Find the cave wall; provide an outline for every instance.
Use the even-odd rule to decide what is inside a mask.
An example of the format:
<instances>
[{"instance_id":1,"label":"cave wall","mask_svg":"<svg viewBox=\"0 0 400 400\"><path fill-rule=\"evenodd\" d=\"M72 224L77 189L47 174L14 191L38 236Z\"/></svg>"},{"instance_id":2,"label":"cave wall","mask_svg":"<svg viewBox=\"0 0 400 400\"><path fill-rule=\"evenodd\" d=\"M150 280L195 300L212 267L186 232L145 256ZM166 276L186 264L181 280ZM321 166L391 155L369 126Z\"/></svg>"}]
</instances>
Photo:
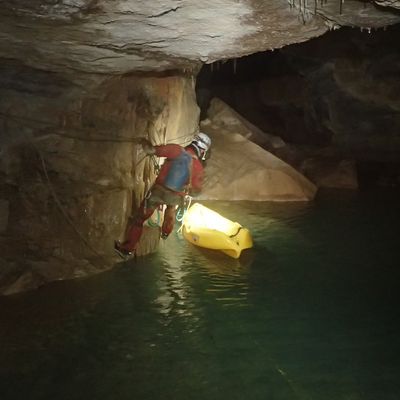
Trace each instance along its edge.
<instances>
[{"instance_id":1,"label":"cave wall","mask_svg":"<svg viewBox=\"0 0 400 400\"><path fill-rule=\"evenodd\" d=\"M400 28L395 26L384 30L366 32L359 29L344 29L332 32L303 44L288 46L277 52L262 53L238 60L233 69L232 64L217 64L200 74L198 89L202 101L203 115L209 99L214 96L220 97L240 113L267 133L280 136L287 142L302 145L333 145L360 157L383 158L391 157L395 158L400 150L400 115L399 111L400 93L399 67L400 63Z\"/></svg>"},{"instance_id":2,"label":"cave wall","mask_svg":"<svg viewBox=\"0 0 400 400\"><path fill-rule=\"evenodd\" d=\"M91 84L84 87L76 85L63 76L49 74L21 65L13 65L14 70L0 76L1 105L0 222L0 291L11 293L37 286L46 281L81 276L111 267L117 261L113 253L113 240L122 237L127 219L154 180L154 166L134 141L138 137L146 136L155 144L174 142L183 144L198 127L199 110L196 102L193 77L175 73L165 73L159 76L133 75L114 77L90 77ZM142 244L142 254L154 250L160 236L157 230L155 238L149 231L150 245ZM83 82L90 82L86 75Z\"/></svg>"}]
</instances>

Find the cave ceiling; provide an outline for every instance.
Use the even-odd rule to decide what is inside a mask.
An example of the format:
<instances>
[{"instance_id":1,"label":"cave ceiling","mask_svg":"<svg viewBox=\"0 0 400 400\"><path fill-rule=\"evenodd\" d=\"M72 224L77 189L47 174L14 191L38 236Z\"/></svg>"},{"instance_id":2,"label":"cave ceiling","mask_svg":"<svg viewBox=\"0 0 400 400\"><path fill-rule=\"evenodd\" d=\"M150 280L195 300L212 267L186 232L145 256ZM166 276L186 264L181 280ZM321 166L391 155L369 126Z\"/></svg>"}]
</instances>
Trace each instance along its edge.
<instances>
[{"instance_id":1,"label":"cave ceiling","mask_svg":"<svg viewBox=\"0 0 400 400\"><path fill-rule=\"evenodd\" d=\"M289 44L302 42L321 35L328 30L348 26L358 27L362 29L376 29L400 22L399 1L389 0L378 0L374 3L370 2L350 0L341 3L336 0L311 1L307 0L212 0L113 0L3 0L0 12L0 58L19 61L32 67L52 71L64 71L103 74L119 74L131 71L159 71L176 68L188 68L205 63L211 63L217 60L232 59L257 52L280 48Z\"/></svg>"}]
</instances>

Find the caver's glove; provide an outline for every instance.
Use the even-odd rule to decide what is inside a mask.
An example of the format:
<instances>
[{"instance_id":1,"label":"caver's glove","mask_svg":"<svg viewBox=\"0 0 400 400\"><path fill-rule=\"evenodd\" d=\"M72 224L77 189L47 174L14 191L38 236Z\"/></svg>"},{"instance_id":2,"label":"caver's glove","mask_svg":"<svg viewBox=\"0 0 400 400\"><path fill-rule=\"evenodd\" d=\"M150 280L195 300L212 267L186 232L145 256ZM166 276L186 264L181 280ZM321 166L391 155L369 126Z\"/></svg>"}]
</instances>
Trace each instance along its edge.
<instances>
[{"instance_id":1,"label":"caver's glove","mask_svg":"<svg viewBox=\"0 0 400 400\"><path fill-rule=\"evenodd\" d=\"M155 153L155 149L154 147L148 139L144 138L143 137L140 141L140 143L142 147L144 152L148 155L154 155Z\"/></svg>"}]
</instances>

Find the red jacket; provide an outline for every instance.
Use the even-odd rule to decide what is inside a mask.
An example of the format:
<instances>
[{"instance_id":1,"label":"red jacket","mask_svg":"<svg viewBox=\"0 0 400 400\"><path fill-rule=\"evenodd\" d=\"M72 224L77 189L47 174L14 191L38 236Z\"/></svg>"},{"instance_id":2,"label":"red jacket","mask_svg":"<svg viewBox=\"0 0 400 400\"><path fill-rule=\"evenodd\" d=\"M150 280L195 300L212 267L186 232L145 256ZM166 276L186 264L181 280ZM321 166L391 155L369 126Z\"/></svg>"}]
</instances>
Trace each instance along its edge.
<instances>
[{"instance_id":1,"label":"red jacket","mask_svg":"<svg viewBox=\"0 0 400 400\"><path fill-rule=\"evenodd\" d=\"M194 149L188 148L184 148L177 144L168 144L166 145L154 146L156 152L155 155L159 157L166 157L165 161L161 168L160 172L156 180L157 184L163 185L168 173L172 163L172 160L178 157L182 152L186 152L190 154L192 158L191 168L192 168L191 174L190 193L195 195L201 191L203 183L204 175L204 169L202 164L195 153ZM183 195L186 193L180 193Z\"/></svg>"}]
</instances>

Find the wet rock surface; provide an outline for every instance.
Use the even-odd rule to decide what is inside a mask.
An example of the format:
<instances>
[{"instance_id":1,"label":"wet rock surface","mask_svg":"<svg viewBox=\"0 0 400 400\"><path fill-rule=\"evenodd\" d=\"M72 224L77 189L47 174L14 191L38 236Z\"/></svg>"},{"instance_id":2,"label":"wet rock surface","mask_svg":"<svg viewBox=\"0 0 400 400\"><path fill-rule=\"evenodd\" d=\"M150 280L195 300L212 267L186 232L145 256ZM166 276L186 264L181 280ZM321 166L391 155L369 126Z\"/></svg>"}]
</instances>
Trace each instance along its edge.
<instances>
[{"instance_id":1,"label":"wet rock surface","mask_svg":"<svg viewBox=\"0 0 400 400\"><path fill-rule=\"evenodd\" d=\"M240 200L263 201L308 201L314 198L316 191L315 185L292 167L266 150L251 141L252 130L243 122L243 118L226 106L223 113L225 118L220 118L222 111L215 115L215 119L211 118L202 122L201 129L212 137L212 157L207 161L206 172L207 178L202 192L199 198L207 200ZM223 104L219 100L218 104L221 111Z\"/></svg>"},{"instance_id":2,"label":"wet rock surface","mask_svg":"<svg viewBox=\"0 0 400 400\"><path fill-rule=\"evenodd\" d=\"M43 119L43 129L32 132L32 126L23 119L7 116L5 127L12 140L7 141L4 147L0 166L2 191L0 197L1 245L0 292L7 294L37 287L47 281L77 277L111 268L119 259L113 252L114 240L122 238L127 220L141 200L155 178L154 165L137 144L138 137L147 137L155 144L171 142L184 143L197 128L199 112L195 99L193 83L190 78L175 76L152 78L130 76L123 78L105 80L92 94L79 103L76 114L65 108L59 125L50 125L52 121ZM159 231L156 240L153 230L145 230L139 253L144 255L157 249ZM31 132L28 136L23 134L24 129Z\"/></svg>"},{"instance_id":3,"label":"wet rock surface","mask_svg":"<svg viewBox=\"0 0 400 400\"><path fill-rule=\"evenodd\" d=\"M169 142L186 143L197 128L199 116L194 89L196 75L203 64L225 59L234 70L239 62L235 59L255 52L279 48L320 36L332 29L347 25L370 29L399 22L398 2L377 1L378 8L369 3L349 0L340 10L336 1L312 4L278 0L159 1L54 0L3 0L0 12L0 293L9 294L37 287L52 280L85 276L111 267L117 259L112 255L112 240L121 238L126 220L138 204L154 178L154 167L132 140L144 134L156 144ZM276 113L278 118L296 114L298 119L289 119L291 126L298 126L298 138L334 138L338 143L347 142L346 121L340 119L340 108L358 107L367 94L356 74L359 69L384 81L379 103L371 106L371 113L381 108L380 120L395 142L398 125L387 124L387 101L394 97L383 86L394 87L393 69L372 71L371 65L339 61L334 67L311 72L323 83L314 87L315 94L332 88L331 79L350 89L345 95L358 101L335 103L333 97L318 103L317 117L323 116L321 125L312 121L313 133L302 121L300 102L291 102L284 113ZM253 138L263 131L270 134L268 145L277 150L276 145L291 138L281 131L248 119L246 129L253 131ZM155 250L158 238L149 229L148 242L142 244L143 254ZM380 137L368 136L367 142L380 144ZM397 58L381 59L384 66ZM332 121L324 116L329 112L334 112ZM301 81L297 98L303 93ZM365 123L362 131L372 131ZM394 113L399 110L393 105L390 110ZM345 74L349 68L354 75ZM268 90L271 83L263 83Z\"/></svg>"},{"instance_id":4,"label":"wet rock surface","mask_svg":"<svg viewBox=\"0 0 400 400\"><path fill-rule=\"evenodd\" d=\"M0 57L22 60L28 65L47 70L57 71L69 69L76 71L99 73L122 73L134 70L163 70L191 65L197 62L210 62L220 59L227 59L305 41L318 36L333 28L349 25L369 28L380 27L399 22L399 16L393 12L393 3L387 9L384 2L379 9L370 3L350 0L340 8L340 2L329 0L322 3L300 3L282 0L266 1L255 0L245 1L224 0L199 2L192 0L144 1L66 0L46 2L35 0L3 1L0 13L1 32Z\"/></svg>"},{"instance_id":5,"label":"wet rock surface","mask_svg":"<svg viewBox=\"0 0 400 400\"><path fill-rule=\"evenodd\" d=\"M286 47L278 52L255 55L239 61L234 72L230 66L221 65L219 69L203 71L199 78L199 88L205 93L209 87L208 97L218 96L263 131L282 138L287 144L302 145L335 146L346 156L350 153L360 159L396 159L400 150L399 76L398 67L400 60L399 55L400 31L397 26L388 29L369 33L351 29L334 32L300 45Z\"/></svg>"}]
</instances>

